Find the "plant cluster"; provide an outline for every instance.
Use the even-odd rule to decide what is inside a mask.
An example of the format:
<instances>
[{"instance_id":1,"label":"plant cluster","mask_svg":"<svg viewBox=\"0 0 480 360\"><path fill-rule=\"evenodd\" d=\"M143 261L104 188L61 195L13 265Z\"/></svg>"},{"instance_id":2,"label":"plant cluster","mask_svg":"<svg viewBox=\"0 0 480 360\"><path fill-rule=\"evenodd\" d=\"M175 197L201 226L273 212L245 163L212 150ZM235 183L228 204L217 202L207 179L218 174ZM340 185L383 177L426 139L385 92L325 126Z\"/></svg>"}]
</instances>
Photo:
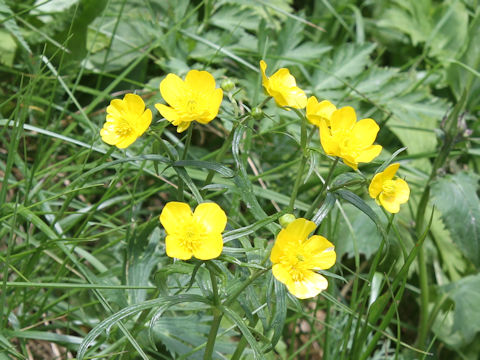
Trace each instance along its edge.
<instances>
[{"instance_id":1,"label":"plant cluster","mask_svg":"<svg viewBox=\"0 0 480 360\"><path fill-rule=\"evenodd\" d=\"M0 0L0 315L0 359L110 358L115 359L309 359L313 360L448 359L476 360L480 351L480 201L478 196L480 81L480 48L475 40L480 30L480 8L475 0L338 1L244 0Z\"/></svg>"}]
</instances>

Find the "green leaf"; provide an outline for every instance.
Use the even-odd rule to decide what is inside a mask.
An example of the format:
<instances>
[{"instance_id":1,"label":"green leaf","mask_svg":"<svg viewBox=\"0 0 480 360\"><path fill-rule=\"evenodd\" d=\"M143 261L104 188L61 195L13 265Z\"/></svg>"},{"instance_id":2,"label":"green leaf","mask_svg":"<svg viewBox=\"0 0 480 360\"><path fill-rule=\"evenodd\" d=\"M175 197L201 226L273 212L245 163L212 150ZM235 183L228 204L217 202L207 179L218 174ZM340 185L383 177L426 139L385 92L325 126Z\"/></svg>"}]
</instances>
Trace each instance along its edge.
<instances>
[{"instance_id":1,"label":"green leaf","mask_svg":"<svg viewBox=\"0 0 480 360\"><path fill-rule=\"evenodd\" d=\"M215 171L224 177L234 177L234 172L227 167L214 162L203 161L193 160L180 160L174 162L171 166L178 167L193 167L204 168Z\"/></svg>"},{"instance_id":2,"label":"green leaf","mask_svg":"<svg viewBox=\"0 0 480 360\"><path fill-rule=\"evenodd\" d=\"M254 359L261 359L262 357L261 351L259 347L255 338L250 330L241 317L234 311L227 307L224 307L223 310L225 314L230 320L234 322L241 332L249 344L252 349L254 353Z\"/></svg>"},{"instance_id":3,"label":"green leaf","mask_svg":"<svg viewBox=\"0 0 480 360\"><path fill-rule=\"evenodd\" d=\"M266 218L258 221L253 224L224 233L223 238L224 243L228 242L253 233L265 226L276 221L279 218L286 212L284 211L277 213Z\"/></svg>"},{"instance_id":4,"label":"green leaf","mask_svg":"<svg viewBox=\"0 0 480 360\"><path fill-rule=\"evenodd\" d=\"M285 285L274 279L274 287L275 297L276 301L272 316L272 320L270 326L271 329L273 329L273 335L271 341L271 345L273 349L280 339L283 332L284 327L286 318L287 310L286 295L287 297L286 289Z\"/></svg>"},{"instance_id":5,"label":"green leaf","mask_svg":"<svg viewBox=\"0 0 480 360\"><path fill-rule=\"evenodd\" d=\"M465 256L469 259L478 267L480 266L480 202L477 194L479 177L477 174L461 172L454 175L450 175L443 178L438 179L432 183L431 192L434 205L438 208L442 214L442 218L447 228L450 232L453 240Z\"/></svg>"},{"instance_id":6,"label":"green leaf","mask_svg":"<svg viewBox=\"0 0 480 360\"><path fill-rule=\"evenodd\" d=\"M0 63L10 67L13 63L17 46L11 34L0 28Z\"/></svg>"},{"instance_id":7,"label":"green leaf","mask_svg":"<svg viewBox=\"0 0 480 360\"><path fill-rule=\"evenodd\" d=\"M5 0L0 0L0 24L3 24L8 31L12 37L16 38L17 40L26 51L31 54L32 52L28 44L25 40L15 20L15 16L9 7L5 4ZM7 44L1 44L1 50L3 51L8 48ZM2 41L5 41L7 39L3 37ZM2 53L1 58L3 59L4 55ZM16 47L13 49L13 52Z\"/></svg>"},{"instance_id":8,"label":"green leaf","mask_svg":"<svg viewBox=\"0 0 480 360\"><path fill-rule=\"evenodd\" d=\"M322 90L339 88L343 86L345 79L351 78L360 74L369 61L369 57L375 48L375 44L370 43L370 44L361 45L355 44L346 44L339 46L332 58L326 57L324 59L319 66L320 69L315 72L310 83L314 85L313 93L318 92Z\"/></svg>"},{"instance_id":9,"label":"green leaf","mask_svg":"<svg viewBox=\"0 0 480 360\"><path fill-rule=\"evenodd\" d=\"M368 258L377 252L381 242L381 235L377 230L376 226L364 212L360 211L350 204L344 204L343 210L346 217L351 225L352 229L349 228L346 224L343 226L339 226L335 234L335 249L339 258L345 254L352 257L354 253L354 240L356 242L359 252ZM378 206L373 201L370 203L378 208ZM342 219L342 223L346 221Z\"/></svg>"},{"instance_id":10,"label":"green leaf","mask_svg":"<svg viewBox=\"0 0 480 360\"><path fill-rule=\"evenodd\" d=\"M336 200L335 196L328 192L325 199L324 200L322 205L312 219L313 222L318 226L328 214L330 212L334 205Z\"/></svg>"},{"instance_id":11,"label":"green leaf","mask_svg":"<svg viewBox=\"0 0 480 360\"><path fill-rule=\"evenodd\" d=\"M480 330L480 274L468 276L456 282L451 283L441 288L441 291L446 293L455 303L455 307L453 311L453 324L451 331L461 336L464 344L468 344Z\"/></svg>"},{"instance_id":12,"label":"green leaf","mask_svg":"<svg viewBox=\"0 0 480 360\"><path fill-rule=\"evenodd\" d=\"M112 326L113 326L123 319L136 314L144 310L151 309L158 306L165 308L173 305L177 303L188 302L198 302L207 303L208 299L198 295L178 295L174 297L162 297L126 307L120 311L108 317L93 328L83 340L78 349L77 358L80 360L84 359L84 357L89 346L92 345L96 338L104 331L109 332Z\"/></svg>"},{"instance_id":13,"label":"green leaf","mask_svg":"<svg viewBox=\"0 0 480 360\"><path fill-rule=\"evenodd\" d=\"M478 35L480 32L480 10L476 14L469 24L468 36L466 40L466 45L464 51L457 54L453 59L448 59L451 63L447 71L447 80L457 100L461 98L463 91L470 87L467 97L467 108L472 109L480 103L480 98L478 95L480 92L480 76L478 76L478 70L480 67L480 44L478 40Z\"/></svg>"},{"instance_id":14,"label":"green leaf","mask_svg":"<svg viewBox=\"0 0 480 360\"><path fill-rule=\"evenodd\" d=\"M352 192L347 190L337 190L335 193L339 195L343 199L350 203L356 207L369 217L375 224L380 232L384 234L384 230L381 222L378 216L366 202L358 196Z\"/></svg>"}]
</instances>

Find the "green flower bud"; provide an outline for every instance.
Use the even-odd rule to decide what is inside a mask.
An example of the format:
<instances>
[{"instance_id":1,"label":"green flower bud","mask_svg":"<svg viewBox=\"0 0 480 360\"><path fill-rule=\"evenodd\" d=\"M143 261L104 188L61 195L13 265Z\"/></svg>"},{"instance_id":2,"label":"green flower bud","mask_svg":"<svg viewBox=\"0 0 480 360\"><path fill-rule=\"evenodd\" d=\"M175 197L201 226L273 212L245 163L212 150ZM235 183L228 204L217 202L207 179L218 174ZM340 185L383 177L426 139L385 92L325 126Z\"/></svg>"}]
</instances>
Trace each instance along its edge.
<instances>
[{"instance_id":1,"label":"green flower bud","mask_svg":"<svg viewBox=\"0 0 480 360\"><path fill-rule=\"evenodd\" d=\"M295 220L297 220L296 219L295 215L287 213L280 217L279 222L282 227L282 228L286 228L289 224Z\"/></svg>"},{"instance_id":2,"label":"green flower bud","mask_svg":"<svg viewBox=\"0 0 480 360\"><path fill-rule=\"evenodd\" d=\"M229 78L222 80L221 84L221 88L225 91L228 92L232 91L235 87L235 83L230 79Z\"/></svg>"},{"instance_id":3,"label":"green flower bud","mask_svg":"<svg viewBox=\"0 0 480 360\"><path fill-rule=\"evenodd\" d=\"M255 107L251 109L251 116L256 120L260 120L264 117L263 110L262 112L261 108Z\"/></svg>"}]
</instances>

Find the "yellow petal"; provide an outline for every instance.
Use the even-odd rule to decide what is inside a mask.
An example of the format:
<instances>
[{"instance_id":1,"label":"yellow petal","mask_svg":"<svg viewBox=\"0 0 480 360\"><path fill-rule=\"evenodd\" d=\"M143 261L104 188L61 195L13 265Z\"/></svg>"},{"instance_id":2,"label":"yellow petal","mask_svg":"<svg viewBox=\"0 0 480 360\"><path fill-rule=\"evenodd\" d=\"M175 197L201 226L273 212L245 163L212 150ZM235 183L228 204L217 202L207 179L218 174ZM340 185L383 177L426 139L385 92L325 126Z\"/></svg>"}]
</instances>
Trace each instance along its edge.
<instances>
[{"instance_id":1,"label":"yellow petal","mask_svg":"<svg viewBox=\"0 0 480 360\"><path fill-rule=\"evenodd\" d=\"M223 248L223 244L222 235L219 233L209 233L206 237L202 238L202 242L198 248L194 250L193 254L197 259L204 260L208 260L216 258L221 254Z\"/></svg>"},{"instance_id":2,"label":"yellow petal","mask_svg":"<svg viewBox=\"0 0 480 360\"><path fill-rule=\"evenodd\" d=\"M319 132L320 139L322 147L327 155L338 156L339 154L338 144L335 140L333 136L331 134L326 122L324 121L320 121Z\"/></svg>"},{"instance_id":3,"label":"yellow petal","mask_svg":"<svg viewBox=\"0 0 480 360\"><path fill-rule=\"evenodd\" d=\"M376 138L377 134L379 130L379 127L376 122L372 119L363 119L354 124L353 131L355 138L355 142L357 146L362 147L366 147L372 145Z\"/></svg>"},{"instance_id":4,"label":"yellow petal","mask_svg":"<svg viewBox=\"0 0 480 360\"><path fill-rule=\"evenodd\" d=\"M267 90L268 94L273 97L277 105L281 107L288 106L289 106L288 102L285 96L284 92L275 90L274 88L270 88L268 89Z\"/></svg>"},{"instance_id":5,"label":"yellow petal","mask_svg":"<svg viewBox=\"0 0 480 360\"><path fill-rule=\"evenodd\" d=\"M182 245L183 239L177 235L168 235L165 240L166 252L167 256L174 258L177 258L183 260L189 260L192 256L192 252Z\"/></svg>"},{"instance_id":6,"label":"yellow petal","mask_svg":"<svg viewBox=\"0 0 480 360\"><path fill-rule=\"evenodd\" d=\"M208 104L209 118L208 122L209 121L213 119L217 116L223 97L223 89L219 88L213 91L209 100Z\"/></svg>"},{"instance_id":7,"label":"yellow petal","mask_svg":"<svg viewBox=\"0 0 480 360\"><path fill-rule=\"evenodd\" d=\"M382 190L384 179L385 181L384 172L380 172L374 176L369 186L369 195L374 199L378 197Z\"/></svg>"},{"instance_id":8,"label":"yellow petal","mask_svg":"<svg viewBox=\"0 0 480 360\"><path fill-rule=\"evenodd\" d=\"M314 235L307 240L304 246L304 250L306 251L306 255L305 260L308 264L310 268L315 269L327 269L331 267L335 264L336 258L336 254L334 250L334 245L322 236Z\"/></svg>"},{"instance_id":9,"label":"yellow petal","mask_svg":"<svg viewBox=\"0 0 480 360\"><path fill-rule=\"evenodd\" d=\"M183 121L179 123L177 127L177 132L180 133L186 130L187 130L191 123L192 122Z\"/></svg>"},{"instance_id":10,"label":"yellow petal","mask_svg":"<svg viewBox=\"0 0 480 360\"><path fill-rule=\"evenodd\" d=\"M132 131L132 133L126 136L121 137L121 138L118 143L115 144L117 147L121 149L126 148L132 144L137 138L136 134Z\"/></svg>"},{"instance_id":11,"label":"yellow petal","mask_svg":"<svg viewBox=\"0 0 480 360\"><path fill-rule=\"evenodd\" d=\"M136 119L133 127L138 137L140 136L147 130L151 123L152 119L152 113L150 109L147 109L147 110L143 112L143 114Z\"/></svg>"},{"instance_id":12,"label":"yellow petal","mask_svg":"<svg viewBox=\"0 0 480 360\"><path fill-rule=\"evenodd\" d=\"M156 105L155 103L155 107L165 119L171 122L177 121L179 117L177 111L174 109L166 105L157 103Z\"/></svg>"},{"instance_id":13,"label":"yellow petal","mask_svg":"<svg viewBox=\"0 0 480 360\"><path fill-rule=\"evenodd\" d=\"M355 158L356 163L364 162L366 163L370 162L379 155L382 150L382 146L378 145L372 145L368 147L361 151L360 155Z\"/></svg>"},{"instance_id":14,"label":"yellow petal","mask_svg":"<svg viewBox=\"0 0 480 360\"><path fill-rule=\"evenodd\" d=\"M309 122L316 126L320 126L320 120L321 120L316 114L318 102L317 98L314 96L312 96L308 98L306 106L306 117Z\"/></svg>"},{"instance_id":15,"label":"yellow petal","mask_svg":"<svg viewBox=\"0 0 480 360\"><path fill-rule=\"evenodd\" d=\"M140 116L144 111L145 107L145 103L141 97L135 94L126 94L123 100L129 112L136 115Z\"/></svg>"},{"instance_id":16,"label":"yellow petal","mask_svg":"<svg viewBox=\"0 0 480 360\"><path fill-rule=\"evenodd\" d=\"M106 110L107 113L117 119L122 118L124 113L127 111L125 104L122 100L118 99L113 99L110 103Z\"/></svg>"},{"instance_id":17,"label":"yellow petal","mask_svg":"<svg viewBox=\"0 0 480 360\"><path fill-rule=\"evenodd\" d=\"M193 220L197 223L203 225L207 233L219 233L223 232L227 223L227 217L224 211L215 203L202 203L197 206L193 215Z\"/></svg>"},{"instance_id":18,"label":"yellow petal","mask_svg":"<svg viewBox=\"0 0 480 360\"><path fill-rule=\"evenodd\" d=\"M356 117L355 110L349 106L345 106L333 112L330 122L331 127L333 135L334 133L340 130L350 130L354 126L356 121Z\"/></svg>"},{"instance_id":19,"label":"yellow petal","mask_svg":"<svg viewBox=\"0 0 480 360\"><path fill-rule=\"evenodd\" d=\"M345 158L343 158L343 162L348 166L355 170L358 170L358 163L354 161L350 161Z\"/></svg>"},{"instance_id":20,"label":"yellow petal","mask_svg":"<svg viewBox=\"0 0 480 360\"><path fill-rule=\"evenodd\" d=\"M164 207L161 213L160 217L160 221L165 230L167 234L174 233L183 229L187 225L191 223L193 216L189 205L185 203L181 202L168 202Z\"/></svg>"},{"instance_id":21,"label":"yellow petal","mask_svg":"<svg viewBox=\"0 0 480 360\"><path fill-rule=\"evenodd\" d=\"M181 78L174 74L168 74L165 79L161 81L160 86L160 92L163 98L168 104L174 108L181 106L185 97L186 91L186 87L184 82Z\"/></svg>"},{"instance_id":22,"label":"yellow petal","mask_svg":"<svg viewBox=\"0 0 480 360\"><path fill-rule=\"evenodd\" d=\"M266 76L266 72L267 64L265 63L266 62L262 60L260 61L260 65L262 76L262 84L266 89L268 86L268 77Z\"/></svg>"},{"instance_id":23,"label":"yellow petal","mask_svg":"<svg viewBox=\"0 0 480 360\"><path fill-rule=\"evenodd\" d=\"M406 181L402 179L399 179L395 180L395 193L396 191L395 197L399 204L402 204L408 201L410 193L410 189Z\"/></svg>"},{"instance_id":24,"label":"yellow petal","mask_svg":"<svg viewBox=\"0 0 480 360\"><path fill-rule=\"evenodd\" d=\"M277 280L284 284L286 284L292 281L292 278L288 270L284 265L280 264L274 264L272 268L272 273Z\"/></svg>"},{"instance_id":25,"label":"yellow petal","mask_svg":"<svg viewBox=\"0 0 480 360\"><path fill-rule=\"evenodd\" d=\"M291 240L288 234L285 230L286 229L282 229L279 234L278 234L273 247L270 255L270 259L273 264L279 263L281 259L285 254L286 247L290 241Z\"/></svg>"},{"instance_id":26,"label":"yellow petal","mask_svg":"<svg viewBox=\"0 0 480 360\"><path fill-rule=\"evenodd\" d=\"M306 95L304 91L297 87L294 87L287 90L283 95L287 103L286 106L289 106L297 109L301 109L305 108L307 103L307 99Z\"/></svg>"},{"instance_id":27,"label":"yellow petal","mask_svg":"<svg viewBox=\"0 0 480 360\"><path fill-rule=\"evenodd\" d=\"M103 128L100 131L100 133L101 137L104 142L110 145L114 145L118 142L120 141L121 137L112 130L113 129Z\"/></svg>"},{"instance_id":28,"label":"yellow petal","mask_svg":"<svg viewBox=\"0 0 480 360\"><path fill-rule=\"evenodd\" d=\"M190 70L187 74L185 79L185 83L186 87L192 91L193 93L197 93L213 91L215 88L215 81L214 77L210 73L206 71Z\"/></svg>"},{"instance_id":29,"label":"yellow petal","mask_svg":"<svg viewBox=\"0 0 480 360\"><path fill-rule=\"evenodd\" d=\"M301 242L307 239L308 235L315 230L316 226L314 222L307 220L303 218L298 218L289 224L285 230L292 239L295 239Z\"/></svg>"},{"instance_id":30,"label":"yellow petal","mask_svg":"<svg viewBox=\"0 0 480 360\"><path fill-rule=\"evenodd\" d=\"M313 297L317 295L328 287L328 281L323 276L312 271L308 271L308 275L301 281L291 282L287 283L287 288L292 294L298 298L303 299L309 298Z\"/></svg>"},{"instance_id":31,"label":"yellow petal","mask_svg":"<svg viewBox=\"0 0 480 360\"><path fill-rule=\"evenodd\" d=\"M395 164L390 164L383 172L384 180L392 180L398 170L400 165L399 163L393 163Z\"/></svg>"},{"instance_id":32,"label":"yellow petal","mask_svg":"<svg viewBox=\"0 0 480 360\"><path fill-rule=\"evenodd\" d=\"M295 246L299 246L302 241L306 240L308 236L316 227L315 223L305 219L300 218L295 220L287 226L287 228L281 230L277 236L271 254L270 259L272 263L276 263L280 262L280 259L285 255L285 251L289 251L292 245Z\"/></svg>"},{"instance_id":33,"label":"yellow petal","mask_svg":"<svg viewBox=\"0 0 480 360\"><path fill-rule=\"evenodd\" d=\"M272 82L274 82L276 86L282 87L284 91L285 90L289 88L296 87L296 81L293 75L291 75L289 70L285 68L281 68L275 73L270 77L270 82L273 86Z\"/></svg>"},{"instance_id":34,"label":"yellow petal","mask_svg":"<svg viewBox=\"0 0 480 360\"><path fill-rule=\"evenodd\" d=\"M380 203L388 212L393 213L398 213L400 208L400 205L397 200L393 197L388 197L383 193L381 193L379 197L379 201Z\"/></svg>"},{"instance_id":35,"label":"yellow petal","mask_svg":"<svg viewBox=\"0 0 480 360\"><path fill-rule=\"evenodd\" d=\"M328 101L329 100L324 100L318 103L316 98L312 96L309 99L307 103L306 117L313 125L319 126L321 121L325 121L327 125L330 125L330 120L333 113L336 109L335 105Z\"/></svg>"}]
</instances>

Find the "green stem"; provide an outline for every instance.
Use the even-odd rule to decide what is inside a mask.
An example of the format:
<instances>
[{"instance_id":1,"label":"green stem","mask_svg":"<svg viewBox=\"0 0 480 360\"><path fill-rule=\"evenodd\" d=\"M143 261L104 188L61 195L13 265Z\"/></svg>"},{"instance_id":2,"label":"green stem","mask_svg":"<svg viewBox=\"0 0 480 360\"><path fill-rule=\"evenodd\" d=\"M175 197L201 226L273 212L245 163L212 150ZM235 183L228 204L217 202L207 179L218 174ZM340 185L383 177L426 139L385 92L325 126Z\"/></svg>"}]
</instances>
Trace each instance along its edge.
<instances>
[{"instance_id":1,"label":"green stem","mask_svg":"<svg viewBox=\"0 0 480 360\"><path fill-rule=\"evenodd\" d=\"M190 146L192 136L193 128L194 123L192 122L187 131L187 137L184 148L181 158L181 160L185 160ZM184 182L180 176L179 175L178 182L178 188L177 192L178 196L178 201L183 202L184 200Z\"/></svg>"},{"instance_id":2,"label":"green stem","mask_svg":"<svg viewBox=\"0 0 480 360\"><path fill-rule=\"evenodd\" d=\"M165 153L166 153L170 160L174 161L175 160L173 155L172 153L163 139L157 134L153 131L149 131L148 134L154 136L157 140Z\"/></svg>"},{"instance_id":3,"label":"green stem","mask_svg":"<svg viewBox=\"0 0 480 360\"><path fill-rule=\"evenodd\" d=\"M191 141L193 130L194 123L192 122L187 131L187 138L185 143L184 150L182 154L181 160L185 160L191 143Z\"/></svg>"},{"instance_id":4,"label":"green stem","mask_svg":"<svg viewBox=\"0 0 480 360\"><path fill-rule=\"evenodd\" d=\"M313 214L314 210L318 207L323 199L324 195L333 176L334 170L339 162L339 158L337 157L336 157L330 169L326 179L317 197L312 204L308 210L305 215L305 218L309 219Z\"/></svg>"},{"instance_id":5,"label":"green stem","mask_svg":"<svg viewBox=\"0 0 480 360\"><path fill-rule=\"evenodd\" d=\"M222 315L221 311L216 308L214 308L214 317L211 326L204 355L204 360L211 360L218 331L223 314Z\"/></svg>"},{"instance_id":6,"label":"green stem","mask_svg":"<svg viewBox=\"0 0 480 360\"><path fill-rule=\"evenodd\" d=\"M305 155L302 155L301 164L300 162L300 167L299 167L296 179L288 207L288 211L291 212L294 210L294 205L298 191L303 175L303 174L307 159Z\"/></svg>"},{"instance_id":7,"label":"green stem","mask_svg":"<svg viewBox=\"0 0 480 360\"><path fill-rule=\"evenodd\" d=\"M418 258L419 273L420 291L420 313L419 330L417 342L417 346L421 348L425 345L426 340L428 331L428 320L429 316L428 307L429 302L428 283L427 267L425 259L424 247L419 249Z\"/></svg>"},{"instance_id":8,"label":"green stem","mask_svg":"<svg viewBox=\"0 0 480 360\"><path fill-rule=\"evenodd\" d=\"M247 344L247 341L245 337L243 335L242 337L238 343L235 351L231 358L231 360L239 360Z\"/></svg>"},{"instance_id":9,"label":"green stem","mask_svg":"<svg viewBox=\"0 0 480 360\"><path fill-rule=\"evenodd\" d=\"M235 123L226 140L220 149L215 159L216 162L219 163L222 161L225 154L230 147L233 140L233 136L238 125L238 123ZM214 170L209 170L208 174L203 185L203 187L204 187L210 184L214 176L215 172Z\"/></svg>"},{"instance_id":10,"label":"green stem","mask_svg":"<svg viewBox=\"0 0 480 360\"><path fill-rule=\"evenodd\" d=\"M214 270L210 266L207 261L206 266L209 271L211 280L213 297L213 318L205 350L204 356L204 360L208 360L212 359L212 356L217 335L221 320L223 316L223 312L219 309L220 301L218 292L217 281Z\"/></svg>"}]
</instances>

